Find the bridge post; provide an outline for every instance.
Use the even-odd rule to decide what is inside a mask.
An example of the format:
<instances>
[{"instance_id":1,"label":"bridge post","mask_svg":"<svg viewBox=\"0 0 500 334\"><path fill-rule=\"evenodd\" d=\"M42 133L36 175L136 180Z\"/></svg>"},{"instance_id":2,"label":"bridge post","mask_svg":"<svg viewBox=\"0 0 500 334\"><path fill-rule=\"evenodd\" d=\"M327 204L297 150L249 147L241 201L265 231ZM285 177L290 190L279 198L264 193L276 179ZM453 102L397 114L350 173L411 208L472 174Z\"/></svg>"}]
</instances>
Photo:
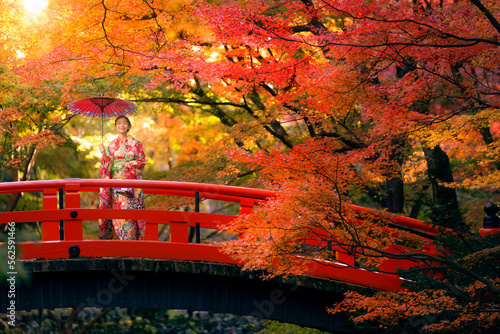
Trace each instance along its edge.
<instances>
[{"instance_id":1,"label":"bridge post","mask_svg":"<svg viewBox=\"0 0 500 334\"><path fill-rule=\"evenodd\" d=\"M247 214L251 214L253 211L254 206L255 204L254 199L248 198L240 198L240 208L239 215ZM243 239L246 238L246 233L243 233L238 236L239 239Z\"/></svg>"},{"instance_id":2,"label":"bridge post","mask_svg":"<svg viewBox=\"0 0 500 334\"><path fill-rule=\"evenodd\" d=\"M355 266L355 259L354 255L348 253L343 249L339 247L338 249L331 249L336 251L336 257L338 261L347 264L345 265Z\"/></svg>"},{"instance_id":3,"label":"bridge post","mask_svg":"<svg viewBox=\"0 0 500 334\"><path fill-rule=\"evenodd\" d=\"M59 221L43 221L42 224L42 241L59 240L60 236L59 235ZM58 205L57 192L58 190L50 188L51 189L43 189L43 210L58 210L57 203Z\"/></svg>"},{"instance_id":4,"label":"bridge post","mask_svg":"<svg viewBox=\"0 0 500 334\"><path fill-rule=\"evenodd\" d=\"M170 242L187 243L189 242L189 226L187 222L175 221L170 221Z\"/></svg>"},{"instance_id":5,"label":"bridge post","mask_svg":"<svg viewBox=\"0 0 500 334\"><path fill-rule=\"evenodd\" d=\"M159 230L158 223L154 223L149 221L146 221L146 226L145 231L144 240L157 241L158 241L159 234Z\"/></svg>"},{"instance_id":6,"label":"bridge post","mask_svg":"<svg viewBox=\"0 0 500 334\"><path fill-rule=\"evenodd\" d=\"M196 243L200 243L201 241L201 237L200 224L201 223L197 222L195 224L195 231ZM200 212L200 198L199 193L197 190L195 193L195 212Z\"/></svg>"},{"instance_id":7,"label":"bridge post","mask_svg":"<svg viewBox=\"0 0 500 334\"><path fill-rule=\"evenodd\" d=\"M240 215L245 214L250 214L254 211L253 210L255 204L254 199L245 198L241 198L240 201L240 211L239 213Z\"/></svg>"},{"instance_id":8,"label":"bridge post","mask_svg":"<svg viewBox=\"0 0 500 334\"><path fill-rule=\"evenodd\" d=\"M67 209L75 209L70 213L71 219L65 219L64 228L64 240L82 240L83 238L82 219L76 219L78 216L78 211L81 207L80 198L80 183L67 183L65 187L66 192L65 199Z\"/></svg>"},{"instance_id":9,"label":"bridge post","mask_svg":"<svg viewBox=\"0 0 500 334\"><path fill-rule=\"evenodd\" d=\"M486 236L500 233L500 218L497 214L500 210L499 206L491 202L484 207L486 215L483 219L483 228L480 229L479 232L482 237Z\"/></svg>"}]
</instances>

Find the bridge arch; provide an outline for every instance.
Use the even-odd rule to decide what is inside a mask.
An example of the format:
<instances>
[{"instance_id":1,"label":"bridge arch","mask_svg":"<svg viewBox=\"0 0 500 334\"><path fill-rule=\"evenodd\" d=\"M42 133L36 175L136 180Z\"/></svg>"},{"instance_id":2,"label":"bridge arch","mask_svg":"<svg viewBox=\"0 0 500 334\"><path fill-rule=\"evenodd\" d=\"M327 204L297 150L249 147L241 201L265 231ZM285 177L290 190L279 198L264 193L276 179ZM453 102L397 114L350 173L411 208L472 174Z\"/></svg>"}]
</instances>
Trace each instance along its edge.
<instances>
[{"instance_id":1,"label":"bridge arch","mask_svg":"<svg viewBox=\"0 0 500 334\"><path fill-rule=\"evenodd\" d=\"M77 258L75 259L57 259L24 261L24 267L30 274L30 280L17 288L16 309L21 310L90 307L122 307L157 308L224 313L268 319L310 327L335 333L355 333L342 314L332 315L327 313L326 309L342 299L342 294L347 288L345 283L307 276L263 280L264 271L242 271L238 265L190 261L124 258ZM3 287L0 295L2 313L6 313L6 292Z\"/></svg>"}]
</instances>

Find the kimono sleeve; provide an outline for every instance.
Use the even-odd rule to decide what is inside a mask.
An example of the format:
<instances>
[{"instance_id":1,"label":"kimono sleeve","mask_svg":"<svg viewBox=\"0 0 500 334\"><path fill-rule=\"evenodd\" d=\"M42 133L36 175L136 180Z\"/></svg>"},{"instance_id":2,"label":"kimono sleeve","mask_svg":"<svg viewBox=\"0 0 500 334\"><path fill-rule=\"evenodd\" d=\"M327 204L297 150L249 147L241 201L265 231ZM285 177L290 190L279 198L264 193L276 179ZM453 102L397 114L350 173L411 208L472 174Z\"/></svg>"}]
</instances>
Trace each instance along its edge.
<instances>
[{"instance_id":1,"label":"kimono sleeve","mask_svg":"<svg viewBox=\"0 0 500 334\"><path fill-rule=\"evenodd\" d=\"M137 159L131 162L130 178L133 179L142 179L142 173L147 160L144 152L142 142L141 144L138 140L135 145L136 145Z\"/></svg>"},{"instance_id":2,"label":"kimono sleeve","mask_svg":"<svg viewBox=\"0 0 500 334\"><path fill-rule=\"evenodd\" d=\"M109 146L106 150L106 154L102 156L99 169L101 177L101 179L110 179L112 178L111 173L111 162L112 164L110 157Z\"/></svg>"}]
</instances>

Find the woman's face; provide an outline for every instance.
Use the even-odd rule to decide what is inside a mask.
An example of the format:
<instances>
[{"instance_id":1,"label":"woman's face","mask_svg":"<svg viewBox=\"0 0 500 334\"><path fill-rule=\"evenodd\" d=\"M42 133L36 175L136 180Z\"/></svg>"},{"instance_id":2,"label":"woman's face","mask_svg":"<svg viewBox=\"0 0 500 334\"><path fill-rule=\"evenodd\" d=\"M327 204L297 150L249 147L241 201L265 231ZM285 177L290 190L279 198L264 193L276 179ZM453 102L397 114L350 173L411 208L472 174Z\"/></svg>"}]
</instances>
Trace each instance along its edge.
<instances>
[{"instance_id":1,"label":"woman's face","mask_svg":"<svg viewBox=\"0 0 500 334\"><path fill-rule=\"evenodd\" d=\"M131 127L128 121L124 118L121 118L116 121L115 126L116 130L121 134L127 134L128 131Z\"/></svg>"}]
</instances>

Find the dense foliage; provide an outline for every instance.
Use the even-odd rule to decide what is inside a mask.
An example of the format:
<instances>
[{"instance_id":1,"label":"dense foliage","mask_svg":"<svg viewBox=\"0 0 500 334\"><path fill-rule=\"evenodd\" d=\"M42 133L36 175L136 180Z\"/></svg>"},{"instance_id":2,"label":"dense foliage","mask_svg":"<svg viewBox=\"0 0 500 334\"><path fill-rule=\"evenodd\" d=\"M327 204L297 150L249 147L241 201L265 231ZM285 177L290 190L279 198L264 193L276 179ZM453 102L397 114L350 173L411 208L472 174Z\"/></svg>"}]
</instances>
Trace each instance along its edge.
<instances>
[{"instance_id":1,"label":"dense foliage","mask_svg":"<svg viewBox=\"0 0 500 334\"><path fill-rule=\"evenodd\" d=\"M348 292L345 301L331 311L353 312L354 321L408 330L454 331L458 328L488 332L499 326L499 239L479 237L483 204L498 200L499 169L500 45L500 5L494 0L349 1L335 0L253 0L249 1L159 0L52 0L44 12L31 19L18 1L3 1L0 22L8 28L0 34L0 43L6 51L0 55L1 146L2 179L7 181L60 176L64 175L39 159L54 145L66 145L84 163L75 165L71 177L92 177L91 166L96 161L97 123L73 117L64 106L73 99L104 93L132 100L139 105L133 130L150 151L149 178L265 187L283 194L252 215L243 217L227 230L246 237L226 243L226 251L245 260L247 268L272 268L276 274L301 274L305 259L333 259L332 245L356 255L368 268L377 269L380 261L393 256L385 251L391 245L412 245L414 249L436 246L438 256L425 255L404 249L403 256L418 263L418 267L400 274L409 278L408 290L398 293L380 293L369 297ZM351 204L367 206L422 219L443 228L432 245L404 232L387 234L389 217L358 217ZM318 231L331 241L328 247L304 248L299 243ZM20 198L1 199L6 210L13 210ZM183 203L158 203L167 207Z\"/></svg>"},{"instance_id":2,"label":"dense foliage","mask_svg":"<svg viewBox=\"0 0 500 334\"><path fill-rule=\"evenodd\" d=\"M284 324L274 321L263 320L250 317L243 317L226 314L213 314L206 312L189 312L180 310L144 309L131 308L127 309L111 308L97 308L59 309L47 311L42 310L31 312L24 312L18 315L19 321L19 328L10 332L30 333L34 332L47 333L89 333L105 333L126 334L130 333L173 334L183 333L188 334L225 334L229 333L242 334L259 333L263 334L270 333L283 334L287 333L320 334L324 332L313 329L303 328L293 325ZM3 333L2 327L0 332Z\"/></svg>"}]
</instances>

